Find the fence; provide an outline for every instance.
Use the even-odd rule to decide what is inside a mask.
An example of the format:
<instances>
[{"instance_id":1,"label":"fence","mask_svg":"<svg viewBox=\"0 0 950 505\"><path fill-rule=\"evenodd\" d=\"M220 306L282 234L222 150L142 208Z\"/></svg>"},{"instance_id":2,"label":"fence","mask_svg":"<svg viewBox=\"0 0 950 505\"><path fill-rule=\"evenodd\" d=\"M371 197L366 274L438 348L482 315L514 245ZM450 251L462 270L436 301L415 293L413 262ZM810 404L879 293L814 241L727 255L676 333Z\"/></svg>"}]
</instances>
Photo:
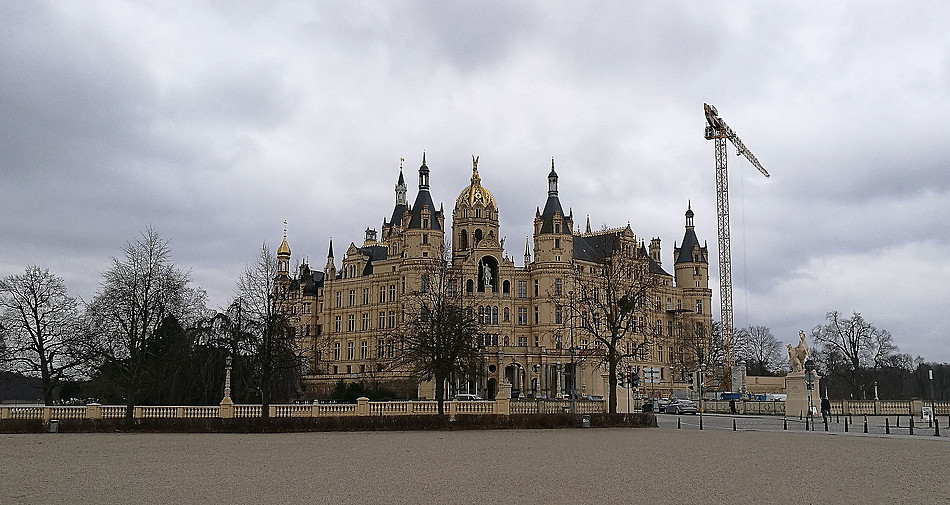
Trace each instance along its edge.
<instances>
[{"instance_id":1,"label":"fence","mask_svg":"<svg viewBox=\"0 0 950 505\"><path fill-rule=\"evenodd\" d=\"M370 402L367 398L359 398L356 404L279 404L269 406L269 415L276 418L301 417L375 416L425 415L438 413L438 401L415 401ZM83 406L0 406L0 420L13 419L30 419L48 421L52 419L115 419L125 417L126 406L91 404ZM520 414L559 413L570 410L570 401L562 400L514 401L503 399L487 401L444 401L444 410L449 416L479 414ZM219 406L137 406L133 408L133 419L155 418L239 418L260 417L262 405L240 405L223 404ZM592 401L576 401L576 412L583 414L604 412L604 402Z\"/></svg>"},{"instance_id":2,"label":"fence","mask_svg":"<svg viewBox=\"0 0 950 505\"><path fill-rule=\"evenodd\" d=\"M930 407L930 403L920 400L834 400L830 402L832 415L922 415L922 407ZM786 415L785 402L779 401L756 401L736 400L735 405L738 414L755 415ZM709 400L704 402L704 412L717 413L731 413L730 402L721 400ZM934 402L935 415L950 415L950 402ZM817 409L821 399L814 398L814 404ZM798 416L800 412L788 412L787 415Z\"/></svg>"}]
</instances>

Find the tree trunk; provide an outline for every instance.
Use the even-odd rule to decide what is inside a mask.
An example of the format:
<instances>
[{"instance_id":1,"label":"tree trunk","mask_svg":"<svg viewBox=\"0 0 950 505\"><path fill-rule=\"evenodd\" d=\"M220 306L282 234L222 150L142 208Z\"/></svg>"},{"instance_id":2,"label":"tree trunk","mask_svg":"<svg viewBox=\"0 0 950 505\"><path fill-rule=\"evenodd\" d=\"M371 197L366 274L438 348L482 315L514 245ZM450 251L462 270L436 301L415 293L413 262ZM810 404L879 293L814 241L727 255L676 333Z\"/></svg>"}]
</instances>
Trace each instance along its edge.
<instances>
[{"instance_id":1,"label":"tree trunk","mask_svg":"<svg viewBox=\"0 0 950 505\"><path fill-rule=\"evenodd\" d=\"M444 415L444 385L445 377L436 376L435 395L436 399L438 403L438 415Z\"/></svg>"},{"instance_id":2,"label":"tree trunk","mask_svg":"<svg viewBox=\"0 0 950 505\"><path fill-rule=\"evenodd\" d=\"M609 396L609 404L608 413L613 414L617 414L617 405L618 401L617 396L617 372L618 360L615 350L611 349L609 352L608 360L609 370L608 382Z\"/></svg>"}]
</instances>

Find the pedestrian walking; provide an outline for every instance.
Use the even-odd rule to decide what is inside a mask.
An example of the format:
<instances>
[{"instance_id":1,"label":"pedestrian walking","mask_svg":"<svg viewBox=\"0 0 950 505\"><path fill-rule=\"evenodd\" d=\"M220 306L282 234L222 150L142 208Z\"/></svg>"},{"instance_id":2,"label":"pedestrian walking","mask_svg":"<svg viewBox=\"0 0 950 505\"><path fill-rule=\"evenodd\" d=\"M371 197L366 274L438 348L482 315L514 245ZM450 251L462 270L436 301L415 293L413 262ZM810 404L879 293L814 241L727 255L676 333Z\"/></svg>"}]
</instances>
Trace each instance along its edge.
<instances>
[{"instance_id":1,"label":"pedestrian walking","mask_svg":"<svg viewBox=\"0 0 950 505\"><path fill-rule=\"evenodd\" d=\"M825 422L830 416L830 411L831 407L830 405L830 401L826 395L825 397L821 399L820 408L821 406L821 413Z\"/></svg>"}]
</instances>

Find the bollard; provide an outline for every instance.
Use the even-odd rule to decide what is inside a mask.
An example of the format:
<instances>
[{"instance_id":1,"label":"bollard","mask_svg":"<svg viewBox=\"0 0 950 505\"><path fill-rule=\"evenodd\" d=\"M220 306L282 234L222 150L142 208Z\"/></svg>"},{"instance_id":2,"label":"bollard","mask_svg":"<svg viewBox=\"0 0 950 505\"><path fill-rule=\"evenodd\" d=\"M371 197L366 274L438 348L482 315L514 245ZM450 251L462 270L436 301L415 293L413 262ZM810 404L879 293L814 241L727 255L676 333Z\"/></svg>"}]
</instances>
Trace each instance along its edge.
<instances>
[{"instance_id":1,"label":"bollard","mask_svg":"<svg viewBox=\"0 0 950 505\"><path fill-rule=\"evenodd\" d=\"M900 428L900 418L899 414L896 418L896 427L899 428Z\"/></svg>"},{"instance_id":2,"label":"bollard","mask_svg":"<svg viewBox=\"0 0 950 505\"><path fill-rule=\"evenodd\" d=\"M836 423L839 424L840 424L840 414L838 415L836 415Z\"/></svg>"},{"instance_id":3,"label":"bollard","mask_svg":"<svg viewBox=\"0 0 950 505\"><path fill-rule=\"evenodd\" d=\"M824 431L829 431L828 422L828 421L827 417L824 417Z\"/></svg>"},{"instance_id":4,"label":"bollard","mask_svg":"<svg viewBox=\"0 0 950 505\"><path fill-rule=\"evenodd\" d=\"M803 418L803 411L800 410L800 415L799 420L802 420Z\"/></svg>"},{"instance_id":5,"label":"bollard","mask_svg":"<svg viewBox=\"0 0 950 505\"><path fill-rule=\"evenodd\" d=\"M786 431L787 431L788 428L787 419L784 415L783 418L783 430Z\"/></svg>"},{"instance_id":6,"label":"bollard","mask_svg":"<svg viewBox=\"0 0 950 505\"><path fill-rule=\"evenodd\" d=\"M914 435L914 420L913 416L909 416L910 420L909 427L909 433L910 435Z\"/></svg>"},{"instance_id":7,"label":"bollard","mask_svg":"<svg viewBox=\"0 0 950 505\"><path fill-rule=\"evenodd\" d=\"M805 422L805 431L810 431L809 422L810 415L804 418Z\"/></svg>"},{"instance_id":8,"label":"bollard","mask_svg":"<svg viewBox=\"0 0 950 505\"><path fill-rule=\"evenodd\" d=\"M890 433L889 418L886 417L885 420L885 433L889 435Z\"/></svg>"},{"instance_id":9,"label":"bollard","mask_svg":"<svg viewBox=\"0 0 950 505\"><path fill-rule=\"evenodd\" d=\"M868 420L866 414L864 417L864 432L865 434L868 433Z\"/></svg>"},{"instance_id":10,"label":"bollard","mask_svg":"<svg viewBox=\"0 0 950 505\"><path fill-rule=\"evenodd\" d=\"M699 430L703 431L703 419L702 415L700 415L699 422Z\"/></svg>"},{"instance_id":11,"label":"bollard","mask_svg":"<svg viewBox=\"0 0 950 505\"><path fill-rule=\"evenodd\" d=\"M733 418L733 431L737 431L737 427L736 420L737 419Z\"/></svg>"},{"instance_id":12,"label":"bollard","mask_svg":"<svg viewBox=\"0 0 950 505\"><path fill-rule=\"evenodd\" d=\"M678 417L677 420L677 429L681 429L681 418Z\"/></svg>"},{"instance_id":13,"label":"bollard","mask_svg":"<svg viewBox=\"0 0 950 505\"><path fill-rule=\"evenodd\" d=\"M849 417L848 417L845 418L845 424L844 429L845 433L848 433L849 431Z\"/></svg>"},{"instance_id":14,"label":"bollard","mask_svg":"<svg viewBox=\"0 0 950 505\"><path fill-rule=\"evenodd\" d=\"M935 436L939 437L940 435L939 418L938 420L935 416L934 421L934 429L935 427L934 436Z\"/></svg>"}]
</instances>

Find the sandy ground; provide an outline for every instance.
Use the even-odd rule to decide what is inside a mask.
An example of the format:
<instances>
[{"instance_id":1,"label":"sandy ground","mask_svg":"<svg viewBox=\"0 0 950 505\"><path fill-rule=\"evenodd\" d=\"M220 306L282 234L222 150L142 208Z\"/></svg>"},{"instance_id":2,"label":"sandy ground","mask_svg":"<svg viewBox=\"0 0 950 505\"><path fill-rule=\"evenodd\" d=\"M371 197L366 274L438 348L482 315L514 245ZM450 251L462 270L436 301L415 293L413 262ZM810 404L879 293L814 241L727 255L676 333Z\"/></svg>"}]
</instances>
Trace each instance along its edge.
<instances>
[{"instance_id":1,"label":"sandy ground","mask_svg":"<svg viewBox=\"0 0 950 505\"><path fill-rule=\"evenodd\" d=\"M262 434L68 434L0 435L0 503L313 503L320 504L507 503L516 504L561 503L597 504L660 503L838 503L950 503L950 441L945 438L885 438L803 433L724 432L657 429L558 430Z\"/></svg>"}]
</instances>

